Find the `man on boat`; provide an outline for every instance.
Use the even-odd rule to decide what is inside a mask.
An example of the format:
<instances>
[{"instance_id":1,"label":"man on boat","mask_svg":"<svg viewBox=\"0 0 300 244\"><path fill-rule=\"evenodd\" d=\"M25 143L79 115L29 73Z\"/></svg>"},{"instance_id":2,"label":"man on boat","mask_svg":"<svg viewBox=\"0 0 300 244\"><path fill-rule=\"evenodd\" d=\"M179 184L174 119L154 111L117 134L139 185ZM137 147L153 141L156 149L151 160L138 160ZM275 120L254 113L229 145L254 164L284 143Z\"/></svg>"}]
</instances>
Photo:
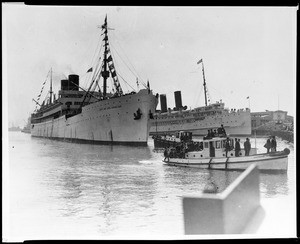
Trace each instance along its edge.
<instances>
[{"instance_id":1,"label":"man on boat","mask_svg":"<svg viewBox=\"0 0 300 244\"><path fill-rule=\"evenodd\" d=\"M212 137L210 129L209 128L207 135L202 139L211 139Z\"/></svg>"},{"instance_id":2,"label":"man on boat","mask_svg":"<svg viewBox=\"0 0 300 244\"><path fill-rule=\"evenodd\" d=\"M268 138L267 141L264 146L267 150L267 153L269 153L271 146L270 138Z\"/></svg>"},{"instance_id":3,"label":"man on boat","mask_svg":"<svg viewBox=\"0 0 300 244\"><path fill-rule=\"evenodd\" d=\"M220 125L222 126L218 128L218 132L219 136L224 136L225 137L226 136L226 132L223 126L223 124Z\"/></svg>"},{"instance_id":4,"label":"man on boat","mask_svg":"<svg viewBox=\"0 0 300 244\"><path fill-rule=\"evenodd\" d=\"M245 156L249 156L249 153L251 149L251 144L248 137L247 139L246 137L246 141L244 143Z\"/></svg>"},{"instance_id":5,"label":"man on boat","mask_svg":"<svg viewBox=\"0 0 300 244\"><path fill-rule=\"evenodd\" d=\"M221 124L221 128L224 135L226 136L226 132L224 126L223 128L223 124Z\"/></svg>"},{"instance_id":6,"label":"man on boat","mask_svg":"<svg viewBox=\"0 0 300 244\"><path fill-rule=\"evenodd\" d=\"M235 156L238 157L239 156L240 148L240 144L237 138L235 138Z\"/></svg>"},{"instance_id":7,"label":"man on boat","mask_svg":"<svg viewBox=\"0 0 300 244\"><path fill-rule=\"evenodd\" d=\"M228 153L231 149L230 140L228 136L225 142L225 146L226 158Z\"/></svg>"},{"instance_id":8,"label":"man on boat","mask_svg":"<svg viewBox=\"0 0 300 244\"><path fill-rule=\"evenodd\" d=\"M169 156L170 152L169 147L166 147L164 151L164 158L165 156L164 160L164 162L167 158L169 162Z\"/></svg>"},{"instance_id":9,"label":"man on boat","mask_svg":"<svg viewBox=\"0 0 300 244\"><path fill-rule=\"evenodd\" d=\"M270 143L271 151L272 152L276 152L277 150L276 151L277 143L274 135L271 139Z\"/></svg>"}]
</instances>

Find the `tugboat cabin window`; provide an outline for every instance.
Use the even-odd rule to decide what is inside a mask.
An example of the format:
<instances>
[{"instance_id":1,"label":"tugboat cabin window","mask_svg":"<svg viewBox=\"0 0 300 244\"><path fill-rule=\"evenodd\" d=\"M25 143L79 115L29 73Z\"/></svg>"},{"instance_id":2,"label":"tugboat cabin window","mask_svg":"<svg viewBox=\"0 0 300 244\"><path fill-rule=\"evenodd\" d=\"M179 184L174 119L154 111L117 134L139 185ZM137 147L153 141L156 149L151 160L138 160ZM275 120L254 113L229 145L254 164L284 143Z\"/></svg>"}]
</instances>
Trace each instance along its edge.
<instances>
[{"instance_id":1,"label":"tugboat cabin window","mask_svg":"<svg viewBox=\"0 0 300 244\"><path fill-rule=\"evenodd\" d=\"M226 140L223 140L222 143L222 148L225 148L226 142Z\"/></svg>"},{"instance_id":2,"label":"tugboat cabin window","mask_svg":"<svg viewBox=\"0 0 300 244\"><path fill-rule=\"evenodd\" d=\"M208 142L205 142L204 145L205 148L208 148Z\"/></svg>"},{"instance_id":3,"label":"tugboat cabin window","mask_svg":"<svg viewBox=\"0 0 300 244\"><path fill-rule=\"evenodd\" d=\"M216 148L220 148L221 146L221 145L220 141L216 141Z\"/></svg>"}]
</instances>

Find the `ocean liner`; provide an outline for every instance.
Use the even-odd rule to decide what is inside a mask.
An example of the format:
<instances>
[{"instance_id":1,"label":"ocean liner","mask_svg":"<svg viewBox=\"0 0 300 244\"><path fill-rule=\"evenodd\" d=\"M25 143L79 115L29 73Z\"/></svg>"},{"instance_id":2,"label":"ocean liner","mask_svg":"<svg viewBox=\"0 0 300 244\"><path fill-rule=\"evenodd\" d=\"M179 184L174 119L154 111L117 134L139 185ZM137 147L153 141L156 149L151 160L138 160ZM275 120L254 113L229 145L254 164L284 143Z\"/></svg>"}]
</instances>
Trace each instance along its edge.
<instances>
[{"instance_id":1,"label":"ocean liner","mask_svg":"<svg viewBox=\"0 0 300 244\"><path fill-rule=\"evenodd\" d=\"M56 99L52 89L52 68L46 77L50 76L50 96L40 104L39 100L41 93L39 95L37 100L33 99L37 105L35 112L31 116L31 135L37 137L44 137L54 139L60 139L73 142L101 143L120 144L128 144L147 145L147 141L149 136L150 122L153 117L158 101L158 94L154 95L150 89L149 81L145 87L145 89L141 89L137 92L133 91L127 94L123 93L114 64L108 39L108 34L107 17L106 15L104 23L101 27L103 38L103 44L100 49L104 48L103 59L97 59L98 63L87 71L92 73L92 78L88 89L82 88L79 84L79 76L75 74L70 74L67 79L61 80L61 88ZM114 88L111 92L107 92L107 81L110 76ZM99 81L103 79L103 88L100 89Z\"/></svg>"},{"instance_id":2,"label":"ocean liner","mask_svg":"<svg viewBox=\"0 0 300 244\"><path fill-rule=\"evenodd\" d=\"M201 136L207 134L209 129L217 129L223 124L227 134L238 136L251 136L251 117L249 108L243 109L227 109L222 101L207 105L207 93L203 62L202 58L198 63L202 63L203 82L205 99L205 106L195 108L188 110L186 106L182 106L181 91L175 91L175 107L172 111L169 107L167 110L167 102L165 93L160 95L160 100L161 110L156 112L151 126L150 135L171 133L172 134L179 131L187 131L191 132L195 135Z\"/></svg>"}]
</instances>

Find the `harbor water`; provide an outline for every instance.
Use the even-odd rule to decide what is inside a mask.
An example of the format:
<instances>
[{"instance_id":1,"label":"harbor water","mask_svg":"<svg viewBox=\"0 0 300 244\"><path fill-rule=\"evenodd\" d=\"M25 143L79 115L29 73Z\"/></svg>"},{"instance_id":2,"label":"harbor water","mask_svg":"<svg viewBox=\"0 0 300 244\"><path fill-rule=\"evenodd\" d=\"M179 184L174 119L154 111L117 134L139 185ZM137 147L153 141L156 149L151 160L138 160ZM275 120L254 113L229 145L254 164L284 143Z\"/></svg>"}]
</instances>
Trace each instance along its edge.
<instances>
[{"instance_id":1,"label":"harbor water","mask_svg":"<svg viewBox=\"0 0 300 244\"><path fill-rule=\"evenodd\" d=\"M203 170L199 169L167 166L162 163L162 153L153 152L153 140L149 137L148 147L142 147L80 144L33 137L29 134L18 132L8 132L8 153L3 163L4 215L4 231L3 240L68 239L105 239L109 238L118 239L126 238L141 239L171 239L184 238L184 225L183 220L182 197L186 195L196 195L202 192L208 185L214 185L218 192L222 191L240 175L240 171ZM271 237L282 234L288 236L295 232L295 189L296 181L294 153L294 145L278 138L277 143L277 150L290 149L288 170L286 174L276 174L260 173L260 181L261 201L270 213L273 223L272 228L262 229ZM265 138L256 138L256 145L259 152L264 152ZM251 138L252 148L255 144L255 139ZM240 138L243 143L245 138Z\"/></svg>"}]
</instances>

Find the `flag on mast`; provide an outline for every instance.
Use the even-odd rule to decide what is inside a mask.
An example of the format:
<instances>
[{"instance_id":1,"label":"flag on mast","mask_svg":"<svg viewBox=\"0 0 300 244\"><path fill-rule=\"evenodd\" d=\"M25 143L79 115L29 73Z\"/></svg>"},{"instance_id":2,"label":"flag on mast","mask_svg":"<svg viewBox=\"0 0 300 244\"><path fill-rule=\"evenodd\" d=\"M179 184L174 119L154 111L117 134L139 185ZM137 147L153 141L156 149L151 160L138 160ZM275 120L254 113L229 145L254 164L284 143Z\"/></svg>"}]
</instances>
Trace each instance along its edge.
<instances>
[{"instance_id":1,"label":"flag on mast","mask_svg":"<svg viewBox=\"0 0 300 244\"><path fill-rule=\"evenodd\" d=\"M249 99L249 97L248 95L246 99Z\"/></svg>"},{"instance_id":2,"label":"flag on mast","mask_svg":"<svg viewBox=\"0 0 300 244\"><path fill-rule=\"evenodd\" d=\"M202 62L202 59L201 59L196 63L199 64Z\"/></svg>"}]
</instances>

